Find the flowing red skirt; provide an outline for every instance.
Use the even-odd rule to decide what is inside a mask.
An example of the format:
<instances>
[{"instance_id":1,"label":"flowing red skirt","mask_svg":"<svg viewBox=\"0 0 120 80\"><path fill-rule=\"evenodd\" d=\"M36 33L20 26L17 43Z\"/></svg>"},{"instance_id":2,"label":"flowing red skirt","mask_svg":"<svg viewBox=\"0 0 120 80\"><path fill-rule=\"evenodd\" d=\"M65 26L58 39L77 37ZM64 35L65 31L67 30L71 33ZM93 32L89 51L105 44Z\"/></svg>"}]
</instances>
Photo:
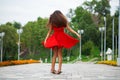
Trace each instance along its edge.
<instances>
[{"instance_id":1,"label":"flowing red skirt","mask_svg":"<svg viewBox=\"0 0 120 80\"><path fill-rule=\"evenodd\" d=\"M80 41L67 34L61 31L62 32L56 32L51 35L46 41L46 43L43 43L46 48L52 48L56 46L59 47L70 48L77 44L77 43Z\"/></svg>"}]
</instances>

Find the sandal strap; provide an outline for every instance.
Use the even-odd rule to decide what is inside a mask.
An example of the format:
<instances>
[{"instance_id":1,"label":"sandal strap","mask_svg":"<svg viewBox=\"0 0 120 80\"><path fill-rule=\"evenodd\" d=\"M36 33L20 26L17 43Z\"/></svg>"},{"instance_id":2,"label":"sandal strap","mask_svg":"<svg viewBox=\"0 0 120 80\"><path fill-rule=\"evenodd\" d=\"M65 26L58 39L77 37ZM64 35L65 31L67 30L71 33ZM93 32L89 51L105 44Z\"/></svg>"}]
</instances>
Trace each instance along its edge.
<instances>
[{"instance_id":1,"label":"sandal strap","mask_svg":"<svg viewBox=\"0 0 120 80\"><path fill-rule=\"evenodd\" d=\"M51 73L56 74L56 70L52 70Z\"/></svg>"},{"instance_id":2,"label":"sandal strap","mask_svg":"<svg viewBox=\"0 0 120 80\"><path fill-rule=\"evenodd\" d=\"M58 71L57 74L61 74L62 72L63 71Z\"/></svg>"}]
</instances>

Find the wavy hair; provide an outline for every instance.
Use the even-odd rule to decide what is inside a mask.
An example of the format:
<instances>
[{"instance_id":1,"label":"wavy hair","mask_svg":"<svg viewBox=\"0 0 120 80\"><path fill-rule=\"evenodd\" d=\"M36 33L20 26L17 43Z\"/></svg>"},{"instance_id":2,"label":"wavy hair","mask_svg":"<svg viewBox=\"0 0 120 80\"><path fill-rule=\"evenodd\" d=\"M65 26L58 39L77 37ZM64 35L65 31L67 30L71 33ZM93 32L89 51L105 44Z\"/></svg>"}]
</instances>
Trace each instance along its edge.
<instances>
[{"instance_id":1,"label":"wavy hair","mask_svg":"<svg viewBox=\"0 0 120 80\"><path fill-rule=\"evenodd\" d=\"M47 25L50 26L50 25L54 27L66 27L68 23L67 19L66 18L62 13L61 11L57 10L52 13L54 14L51 14Z\"/></svg>"}]
</instances>

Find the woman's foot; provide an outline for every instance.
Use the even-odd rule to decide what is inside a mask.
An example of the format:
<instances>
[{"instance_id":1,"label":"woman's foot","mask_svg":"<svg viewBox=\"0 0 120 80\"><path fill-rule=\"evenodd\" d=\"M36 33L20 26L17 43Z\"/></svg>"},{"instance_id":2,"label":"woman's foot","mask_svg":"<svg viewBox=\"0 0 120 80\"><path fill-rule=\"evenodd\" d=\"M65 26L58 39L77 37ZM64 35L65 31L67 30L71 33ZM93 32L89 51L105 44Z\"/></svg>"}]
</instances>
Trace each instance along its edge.
<instances>
[{"instance_id":1,"label":"woman's foot","mask_svg":"<svg viewBox=\"0 0 120 80\"><path fill-rule=\"evenodd\" d=\"M56 74L56 70L51 70L51 73Z\"/></svg>"},{"instance_id":2,"label":"woman's foot","mask_svg":"<svg viewBox=\"0 0 120 80\"><path fill-rule=\"evenodd\" d=\"M63 71L59 70L55 73L57 74L61 74L62 72Z\"/></svg>"}]
</instances>

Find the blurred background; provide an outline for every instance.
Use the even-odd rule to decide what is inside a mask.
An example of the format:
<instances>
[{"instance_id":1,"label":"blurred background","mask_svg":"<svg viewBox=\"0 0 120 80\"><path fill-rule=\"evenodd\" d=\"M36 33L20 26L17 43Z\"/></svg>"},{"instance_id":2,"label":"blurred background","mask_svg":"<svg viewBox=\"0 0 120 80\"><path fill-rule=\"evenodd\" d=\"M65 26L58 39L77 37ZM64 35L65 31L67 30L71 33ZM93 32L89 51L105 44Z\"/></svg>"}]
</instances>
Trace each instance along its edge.
<instances>
[{"instance_id":1,"label":"blurred background","mask_svg":"<svg viewBox=\"0 0 120 80\"><path fill-rule=\"evenodd\" d=\"M69 61L73 61L73 62L77 60L88 61L105 60L107 59L107 55L106 53L108 48L112 49L112 53L110 53L112 56L112 60L116 60L118 53L118 15L119 17L118 9L119 1L117 0L21 0L0 0L0 48L1 54L0 56L3 61L10 60L24 59L28 59L43 60L43 62L51 62L52 53L52 49L47 49L41 44L44 40L46 36L48 29L46 26L50 14L56 10L60 10L67 18L69 22L71 28L80 33L81 37L80 44L78 44L70 49L63 49L63 60L65 63ZM76 38L78 37L68 31L65 32L67 33Z\"/></svg>"}]
</instances>

